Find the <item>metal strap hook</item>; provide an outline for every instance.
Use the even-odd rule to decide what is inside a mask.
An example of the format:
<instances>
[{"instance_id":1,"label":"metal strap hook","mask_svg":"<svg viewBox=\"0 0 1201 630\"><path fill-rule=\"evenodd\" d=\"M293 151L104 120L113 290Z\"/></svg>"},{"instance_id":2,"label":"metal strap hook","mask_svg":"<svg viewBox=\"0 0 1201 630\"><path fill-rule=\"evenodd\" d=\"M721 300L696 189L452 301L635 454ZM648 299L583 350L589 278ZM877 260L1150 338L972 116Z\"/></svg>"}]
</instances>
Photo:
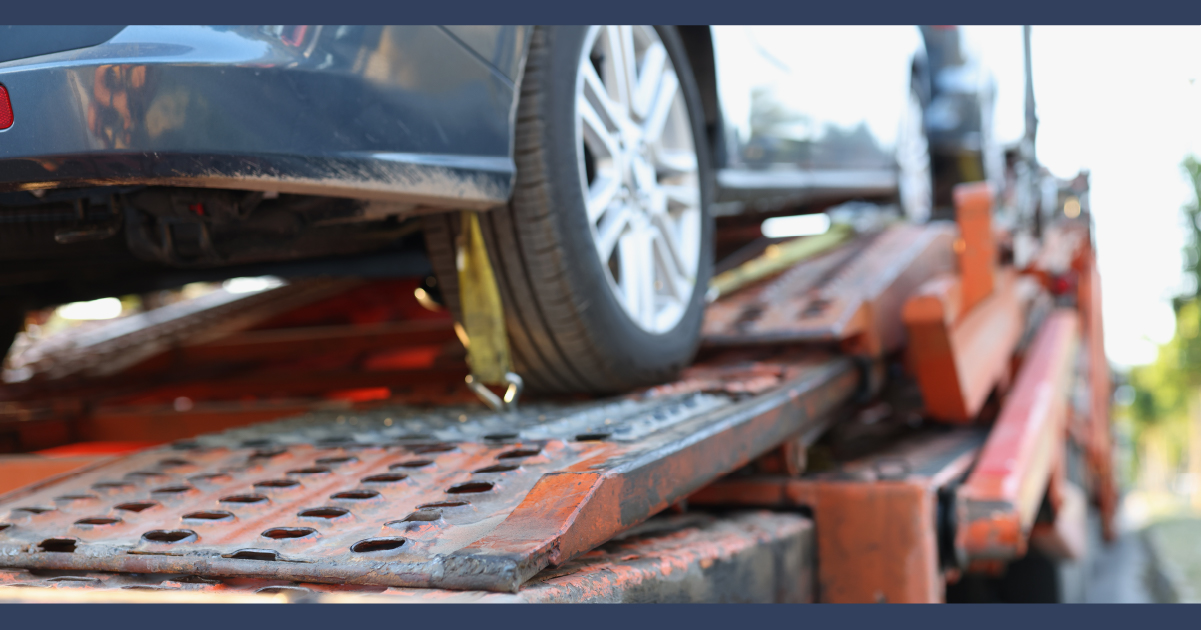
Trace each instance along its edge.
<instances>
[{"instance_id":1,"label":"metal strap hook","mask_svg":"<svg viewBox=\"0 0 1201 630\"><path fill-rule=\"evenodd\" d=\"M486 404L494 410L500 412L511 412L517 410L517 403L523 388L523 382L520 376L512 372L508 372L505 376L508 385L502 397L490 390L482 383L475 379L472 375L468 375L465 380L470 389Z\"/></svg>"}]
</instances>

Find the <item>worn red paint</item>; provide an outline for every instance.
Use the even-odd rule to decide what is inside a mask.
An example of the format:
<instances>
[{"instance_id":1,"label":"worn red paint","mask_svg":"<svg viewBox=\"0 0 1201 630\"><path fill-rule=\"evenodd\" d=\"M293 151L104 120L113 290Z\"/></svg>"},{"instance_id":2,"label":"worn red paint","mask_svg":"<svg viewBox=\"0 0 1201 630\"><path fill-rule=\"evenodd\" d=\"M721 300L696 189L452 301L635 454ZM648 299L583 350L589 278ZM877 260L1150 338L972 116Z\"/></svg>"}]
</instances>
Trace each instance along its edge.
<instances>
[{"instance_id":1,"label":"worn red paint","mask_svg":"<svg viewBox=\"0 0 1201 630\"><path fill-rule=\"evenodd\" d=\"M729 477L690 496L691 505L748 505L781 508L803 506L812 510L817 534L817 564L820 602L922 602L931 603L943 601L946 576L938 555L937 490L963 474L972 464L978 451L979 433L965 428L953 433L921 437L896 444L882 452L839 465L840 474L814 474L801 477L769 476ZM895 479L882 479L877 471L882 463L894 464L902 460L910 472Z\"/></svg>"},{"instance_id":2,"label":"worn red paint","mask_svg":"<svg viewBox=\"0 0 1201 630\"><path fill-rule=\"evenodd\" d=\"M1057 460L1062 454L1071 385L1076 355L1078 321L1075 311L1058 310L1047 318L1030 349L1012 389L1008 394L975 468L957 492L958 527L955 544L961 555L969 561L991 561L1016 559L1025 553L1027 539Z\"/></svg>"},{"instance_id":3,"label":"worn red paint","mask_svg":"<svg viewBox=\"0 0 1201 630\"><path fill-rule=\"evenodd\" d=\"M28 601L49 602L149 602L244 603L294 600L300 598L323 602L399 603L406 602L449 603L569 603L678 600L682 593L702 602L729 598L736 601L803 602L813 599L812 576L804 568L790 573L791 580L771 585L770 593L761 590L739 591L739 586L705 578L706 572L720 564L743 564L750 568L764 564L751 562L773 543L794 540L803 550L812 535L812 523L798 515L751 511L722 519L689 517L659 520L664 525L605 546L559 568L540 574L516 594L373 586L230 577L204 578L175 574L75 573L65 579L19 571L0 571L0 602Z\"/></svg>"},{"instance_id":4,"label":"worn red paint","mask_svg":"<svg viewBox=\"0 0 1201 630\"><path fill-rule=\"evenodd\" d=\"M999 273L995 290L968 311L964 311L963 282L959 278L947 276L928 282L905 305L903 316L910 338L908 356L923 394L927 413L935 419L957 423L971 423L993 389L1007 378L1011 357L1021 335L1023 321L1016 278L1011 271Z\"/></svg>"}]
</instances>

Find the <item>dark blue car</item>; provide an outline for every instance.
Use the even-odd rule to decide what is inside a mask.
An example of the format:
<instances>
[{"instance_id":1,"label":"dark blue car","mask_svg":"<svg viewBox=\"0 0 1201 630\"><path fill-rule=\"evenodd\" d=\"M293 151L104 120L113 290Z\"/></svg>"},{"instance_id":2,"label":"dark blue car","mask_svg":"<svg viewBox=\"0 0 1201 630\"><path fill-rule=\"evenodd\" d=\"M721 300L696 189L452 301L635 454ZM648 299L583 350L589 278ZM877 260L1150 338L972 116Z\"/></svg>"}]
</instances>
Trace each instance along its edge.
<instances>
[{"instance_id":1,"label":"dark blue car","mask_svg":"<svg viewBox=\"0 0 1201 630\"><path fill-rule=\"evenodd\" d=\"M546 391L611 392L666 379L688 363L697 347L707 285L713 268L715 219L763 211L803 213L855 198L897 202L904 214L921 221L931 213L931 166L923 114L932 87L921 37L915 26L856 31L793 27L114 26L110 27L0 27L0 329L11 337L26 309L238 275L349 272L373 275L432 273L451 312L459 312L455 258L462 210L479 211L505 308L515 365L530 387Z\"/></svg>"}]
</instances>

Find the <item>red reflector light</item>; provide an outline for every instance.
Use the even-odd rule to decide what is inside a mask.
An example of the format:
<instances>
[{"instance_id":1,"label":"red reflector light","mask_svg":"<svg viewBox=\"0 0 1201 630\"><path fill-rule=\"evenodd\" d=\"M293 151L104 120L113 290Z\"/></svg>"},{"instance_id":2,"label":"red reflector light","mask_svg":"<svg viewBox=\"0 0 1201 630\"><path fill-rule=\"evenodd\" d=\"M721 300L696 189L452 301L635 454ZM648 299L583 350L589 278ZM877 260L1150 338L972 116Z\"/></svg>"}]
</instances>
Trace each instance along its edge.
<instances>
[{"instance_id":1,"label":"red reflector light","mask_svg":"<svg viewBox=\"0 0 1201 630\"><path fill-rule=\"evenodd\" d=\"M2 85L0 85L0 130L6 129L12 126L14 120L12 108L7 89Z\"/></svg>"}]
</instances>

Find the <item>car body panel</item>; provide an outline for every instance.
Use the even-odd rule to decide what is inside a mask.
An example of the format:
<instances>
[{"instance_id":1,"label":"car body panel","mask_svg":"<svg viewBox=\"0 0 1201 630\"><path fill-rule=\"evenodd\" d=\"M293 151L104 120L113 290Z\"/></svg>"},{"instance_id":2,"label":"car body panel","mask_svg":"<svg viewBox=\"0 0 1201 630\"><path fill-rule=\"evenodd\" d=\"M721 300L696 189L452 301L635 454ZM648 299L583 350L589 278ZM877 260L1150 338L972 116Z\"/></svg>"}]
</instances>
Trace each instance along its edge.
<instances>
[{"instance_id":1,"label":"car body panel","mask_svg":"<svg viewBox=\"0 0 1201 630\"><path fill-rule=\"evenodd\" d=\"M96 45L75 47L88 39L65 31L62 40L0 63L0 80L11 96L16 122L0 136L0 219L26 223L41 236L7 258L0 283L10 297L43 289L42 301L62 298L85 258L93 286L105 272L116 278L139 264L139 276L165 277L180 270L305 261L327 256L368 256L397 246L413 214L464 209L485 211L509 202L516 170L513 155L516 107L532 26L300 26L128 26ZM686 27L688 53L698 77L718 172L717 214L753 211L802 212L857 198L887 200L897 195L896 136L916 68L924 68L924 50L916 27L787 27ZM94 234L99 241L61 244L58 232ZM130 259L119 270L113 250ZM191 243L205 256L180 253ZM185 244L176 227L199 240Z\"/></svg>"},{"instance_id":2,"label":"car body panel","mask_svg":"<svg viewBox=\"0 0 1201 630\"><path fill-rule=\"evenodd\" d=\"M456 25L447 25L441 27L511 80L515 81L520 77L530 28L526 26Z\"/></svg>"},{"instance_id":3,"label":"car body panel","mask_svg":"<svg viewBox=\"0 0 1201 630\"><path fill-rule=\"evenodd\" d=\"M253 190L392 201L422 210L487 209L508 201L515 169L511 153L516 94L531 27L519 26L130 26L100 45L0 63L0 81L11 93L17 123L0 134L0 190L32 190L48 187L144 184ZM718 107L723 116L718 198L728 211L744 211L746 203L765 200L799 204L815 200L894 194L897 185L894 146L916 59L925 58L921 39L915 27L736 26L711 28Z\"/></svg>"},{"instance_id":4,"label":"car body panel","mask_svg":"<svg viewBox=\"0 0 1201 630\"><path fill-rule=\"evenodd\" d=\"M98 45L107 41L120 32L125 26L113 25L0 25L0 62L26 58Z\"/></svg>"},{"instance_id":5,"label":"car body panel","mask_svg":"<svg viewBox=\"0 0 1201 630\"><path fill-rule=\"evenodd\" d=\"M447 208L485 209L508 201L514 170L511 154L515 85L501 69L521 64L515 49L528 39L520 27L497 31L495 55L484 56L444 29L431 26L237 26L130 26L101 45L0 64L0 81L11 94L16 122L0 135L0 189L21 190L54 187L145 183L368 198Z\"/></svg>"}]
</instances>

